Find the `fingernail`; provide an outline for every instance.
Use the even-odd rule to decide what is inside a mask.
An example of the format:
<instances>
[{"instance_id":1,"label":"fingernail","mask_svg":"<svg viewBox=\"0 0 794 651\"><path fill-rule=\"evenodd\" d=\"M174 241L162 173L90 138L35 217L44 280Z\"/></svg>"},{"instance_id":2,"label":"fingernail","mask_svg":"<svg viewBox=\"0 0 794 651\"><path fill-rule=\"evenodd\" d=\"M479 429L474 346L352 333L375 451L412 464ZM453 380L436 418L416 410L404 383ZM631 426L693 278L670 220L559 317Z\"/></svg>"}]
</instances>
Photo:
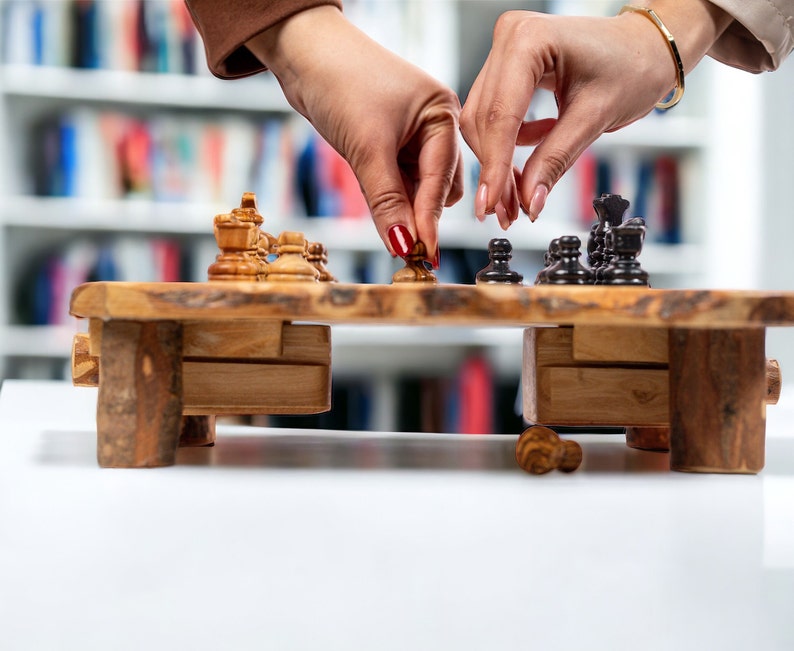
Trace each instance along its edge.
<instances>
[{"instance_id":1,"label":"fingernail","mask_svg":"<svg viewBox=\"0 0 794 651\"><path fill-rule=\"evenodd\" d=\"M510 221L509 216L503 202L500 200L495 207L495 212L497 216L498 223L499 223L501 228L506 231L510 225Z\"/></svg>"},{"instance_id":2,"label":"fingernail","mask_svg":"<svg viewBox=\"0 0 794 651\"><path fill-rule=\"evenodd\" d=\"M481 184L478 188L475 198L474 208L475 210L475 215L479 221L483 221L485 218L487 203L487 185Z\"/></svg>"},{"instance_id":3,"label":"fingernail","mask_svg":"<svg viewBox=\"0 0 794 651\"><path fill-rule=\"evenodd\" d=\"M389 241L396 253L401 257L405 257L410 253L414 246L414 241L408 229L403 224L395 224L389 228L388 233Z\"/></svg>"},{"instance_id":4,"label":"fingernail","mask_svg":"<svg viewBox=\"0 0 794 651\"><path fill-rule=\"evenodd\" d=\"M433 260L431 264L433 268L434 269L439 269L440 263L440 249L438 244L437 243L435 254Z\"/></svg>"},{"instance_id":5,"label":"fingernail","mask_svg":"<svg viewBox=\"0 0 794 651\"><path fill-rule=\"evenodd\" d=\"M528 209L530 220L534 222L537 218L545 206L546 200L550 189L545 184L539 184L536 188L531 200Z\"/></svg>"}]
</instances>

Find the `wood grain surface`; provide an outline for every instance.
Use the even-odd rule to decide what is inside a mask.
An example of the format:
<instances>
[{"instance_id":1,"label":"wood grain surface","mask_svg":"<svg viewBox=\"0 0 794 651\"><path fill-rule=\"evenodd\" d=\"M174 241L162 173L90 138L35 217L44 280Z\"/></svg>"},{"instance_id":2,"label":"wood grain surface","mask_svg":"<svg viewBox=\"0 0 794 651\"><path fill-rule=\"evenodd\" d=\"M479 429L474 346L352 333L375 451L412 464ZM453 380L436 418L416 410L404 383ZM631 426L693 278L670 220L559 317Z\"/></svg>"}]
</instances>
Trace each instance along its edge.
<instances>
[{"instance_id":1,"label":"wood grain surface","mask_svg":"<svg viewBox=\"0 0 794 651\"><path fill-rule=\"evenodd\" d=\"M273 319L312 321L326 323L371 323L431 325L525 325L548 324L707 328L794 326L794 292L777 292L713 290L673 290L626 287L587 286L509 286L493 284L470 285L409 283L393 285L326 283L247 283L243 282L163 283L98 282L81 285L73 292L70 311L75 317L90 317L102 319L166 320Z\"/></svg>"}]
</instances>

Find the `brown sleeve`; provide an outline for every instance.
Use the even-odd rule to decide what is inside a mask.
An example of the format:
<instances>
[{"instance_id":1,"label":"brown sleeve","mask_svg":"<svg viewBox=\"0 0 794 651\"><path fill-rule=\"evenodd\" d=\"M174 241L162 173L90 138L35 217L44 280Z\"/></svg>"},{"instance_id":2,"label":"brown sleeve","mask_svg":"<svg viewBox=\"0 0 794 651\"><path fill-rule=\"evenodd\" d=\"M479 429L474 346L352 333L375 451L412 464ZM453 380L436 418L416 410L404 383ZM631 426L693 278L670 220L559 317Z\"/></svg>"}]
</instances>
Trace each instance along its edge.
<instances>
[{"instance_id":1,"label":"brown sleeve","mask_svg":"<svg viewBox=\"0 0 794 651\"><path fill-rule=\"evenodd\" d=\"M283 20L306 9L322 5L334 5L342 9L342 0L185 0L194 22L203 40L209 69L217 77L229 79L252 75L267 69L246 47L245 43L256 35Z\"/></svg>"}]
</instances>

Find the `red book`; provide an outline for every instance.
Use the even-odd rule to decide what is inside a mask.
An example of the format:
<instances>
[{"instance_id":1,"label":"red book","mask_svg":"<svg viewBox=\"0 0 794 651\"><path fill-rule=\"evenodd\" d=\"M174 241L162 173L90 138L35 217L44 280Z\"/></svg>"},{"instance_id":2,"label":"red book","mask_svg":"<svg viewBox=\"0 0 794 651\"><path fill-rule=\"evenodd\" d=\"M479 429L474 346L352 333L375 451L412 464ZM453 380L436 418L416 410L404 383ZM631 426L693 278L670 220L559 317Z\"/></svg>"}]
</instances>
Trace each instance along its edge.
<instances>
[{"instance_id":1,"label":"red book","mask_svg":"<svg viewBox=\"0 0 794 651\"><path fill-rule=\"evenodd\" d=\"M459 401L459 433L474 434L487 434L494 433L493 379L491 366L484 356L478 354L467 358L461 366L459 381L460 392Z\"/></svg>"}]
</instances>

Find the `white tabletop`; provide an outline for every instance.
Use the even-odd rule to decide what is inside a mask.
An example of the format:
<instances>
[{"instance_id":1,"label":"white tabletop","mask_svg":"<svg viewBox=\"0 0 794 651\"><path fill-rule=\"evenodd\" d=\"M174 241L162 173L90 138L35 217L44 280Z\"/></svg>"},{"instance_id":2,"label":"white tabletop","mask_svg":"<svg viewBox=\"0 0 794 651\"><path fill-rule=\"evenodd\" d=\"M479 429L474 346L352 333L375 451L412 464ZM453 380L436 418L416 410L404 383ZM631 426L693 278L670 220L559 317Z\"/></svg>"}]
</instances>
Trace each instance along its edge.
<instances>
[{"instance_id":1,"label":"white tabletop","mask_svg":"<svg viewBox=\"0 0 794 651\"><path fill-rule=\"evenodd\" d=\"M215 448L180 451L176 467L150 470L101 470L95 464L95 389L74 388L65 383L5 381L0 402L0 650L99 649L279 650L550 649L793 649L794 638L794 392L768 410L767 466L759 476L687 475L666 471L667 455L627 449L616 435L580 436L586 462L576 473L530 476L515 468L512 456L514 437L311 432L221 426Z\"/></svg>"}]
</instances>

